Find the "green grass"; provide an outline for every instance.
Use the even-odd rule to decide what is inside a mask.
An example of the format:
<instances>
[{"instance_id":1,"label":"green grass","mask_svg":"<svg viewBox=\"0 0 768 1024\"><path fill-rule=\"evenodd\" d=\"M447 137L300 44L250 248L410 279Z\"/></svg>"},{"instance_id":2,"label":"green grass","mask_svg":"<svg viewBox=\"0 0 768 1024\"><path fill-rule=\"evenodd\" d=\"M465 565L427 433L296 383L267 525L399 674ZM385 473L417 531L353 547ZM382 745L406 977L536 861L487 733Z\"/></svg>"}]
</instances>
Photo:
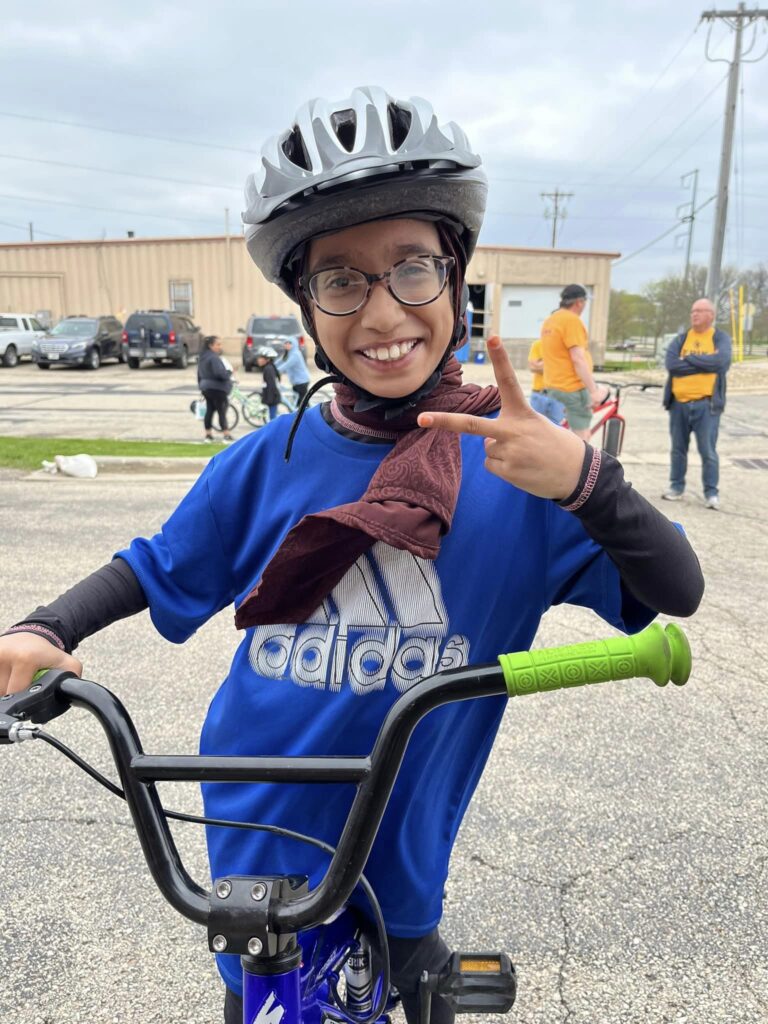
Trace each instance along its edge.
<instances>
[{"instance_id":1,"label":"green grass","mask_svg":"<svg viewBox=\"0 0 768 1024\"><path fill-rule=\"evenodd\" d=\"M207 445L186 443L130 441L103 439L18 437L0 436L0 466L26 470L40 469L43 459L52 461L54 455L70 455L85 453L95 456L183 457L208 457L224 446L219 444Z\"/></svg>"},{"instance_id":2,"label":"green grass","mask_svg":"<svg viewBox=\"0 0 768 1024\"><path fill-rule=\"evenodd\" d=\"M596 372L607 372L612 371L614 372L659 369L658 364L653 360L632 360L629 359L620 361L605 360L600 365L595 367Z\"/></svg>"}]
</instances>

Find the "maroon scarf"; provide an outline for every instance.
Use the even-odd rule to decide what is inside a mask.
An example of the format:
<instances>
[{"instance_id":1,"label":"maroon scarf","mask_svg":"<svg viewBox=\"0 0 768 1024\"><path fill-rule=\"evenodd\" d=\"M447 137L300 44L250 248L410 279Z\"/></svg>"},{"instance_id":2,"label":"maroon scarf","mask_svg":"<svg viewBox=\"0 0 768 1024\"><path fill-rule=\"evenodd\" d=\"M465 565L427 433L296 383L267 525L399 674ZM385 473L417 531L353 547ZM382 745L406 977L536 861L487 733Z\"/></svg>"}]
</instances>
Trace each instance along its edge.
<instances>
[{"instance_id":1,"label":"maroon scarf","mask_svg":"<svg viewBox=\"0 0 768 1024\"><path fill-rule=\"evenodd\" d=\"M354 413L355 391L346 385L335 385L337 419L350 425L392 436L396 443L376 470L365 493L357 501L304 517L289 533L263 572L262 578L236 611L235 622L237 629L264 624L305 622L364 552L380 541L432 561L438 556L441 539L450 529L461 482L460 438L457 434L417 427L416 420L420 412L437 411L485 415L501 408L497 388L462 383L462 371L457 359L450 357L437 387L411 410L399 417L385 422L379 410Z\"/></svg>"}]
</instances>

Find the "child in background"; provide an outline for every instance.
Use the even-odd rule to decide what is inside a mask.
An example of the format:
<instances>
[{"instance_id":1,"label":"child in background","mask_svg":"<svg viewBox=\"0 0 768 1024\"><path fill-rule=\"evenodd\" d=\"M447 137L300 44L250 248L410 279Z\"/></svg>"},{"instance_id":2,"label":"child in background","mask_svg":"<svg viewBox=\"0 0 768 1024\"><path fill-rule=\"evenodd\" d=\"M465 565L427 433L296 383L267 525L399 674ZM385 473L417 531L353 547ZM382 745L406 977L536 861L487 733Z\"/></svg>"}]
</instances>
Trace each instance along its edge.
<instances>
[{"instance_id":1,"label":"child in background","mask_svg":"<svg viewBox=\"0 0 768 1024\"><path fill-rule=\"evenodd\" d=\"M270 346L261 346L256 353L256 362L261 370L264 381L264 385L261 395L262 399L269 411L269 421L274 420L278 414L278 406L281 400L281 395L278 383L280 376L274 365L274 361L277 357L277 351Z\"/></svg>"}]
</instances>

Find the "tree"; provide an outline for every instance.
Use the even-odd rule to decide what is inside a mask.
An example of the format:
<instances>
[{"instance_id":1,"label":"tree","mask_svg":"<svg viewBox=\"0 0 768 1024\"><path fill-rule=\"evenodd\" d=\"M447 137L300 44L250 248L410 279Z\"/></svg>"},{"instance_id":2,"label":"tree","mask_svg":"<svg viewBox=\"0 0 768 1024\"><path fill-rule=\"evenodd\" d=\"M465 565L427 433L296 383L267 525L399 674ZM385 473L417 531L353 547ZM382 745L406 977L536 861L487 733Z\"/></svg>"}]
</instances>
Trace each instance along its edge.
<instances>
[{"instance_id":1,"label":"tree","mask_svg":"<svg viewBox=\"0 0 768 1024\"><path fill-rule=\"evenodd\" d=\"M607 336L609 341L620 344L626 342L630 338L640 335L645 336L648 319L653 313L653 307L644 296L622 291L612 290L610 297Z\"/></svg>"},{"instance_id":2,"label":"tree","mask_svg":"<svg viewBox=\"0 0 768 1024\"><path fill-rule=\"evenodd\" d=\"M699 265L692 265L687 280L672 273L646 285L641 296L634 296L624 292L612 292L609 314L609 338L618 340L624 327L630 299L639 299L644 304L633 307L637 310L637 322L627 336L638 334L656 339L688 328L690 321L690 309L694 302L705 295L707 268ZM755 306L751 336L752 342L768 341L768 264L763 263L740 272L731 266L724 266L721 273L721 286L717 314L717 323L730 333L732 321L731 298L732 293L737 317L738 290L740 285L744 287L744 302ZM611 333L614 320L616 333Z\"/></svg>"},{"instance_id":3,"label":"tree","mask_svg":"<svg viewBox=\"0 0 768 1024\"><path fill-rule=\"evenodd\" d=\"M654 306L657 311L657 334L661 335L680 331L687 328L690 322L690 309L694 302L705 295L707 272L707 267L692 265L687 278L671 274L647 285L643 294ZM729 290L737 280L739 276L733 267L725 266L721 272L721 291L718 304L717 319L720 323L728 322L730 315Z\"/></svg>"}]
</instances>

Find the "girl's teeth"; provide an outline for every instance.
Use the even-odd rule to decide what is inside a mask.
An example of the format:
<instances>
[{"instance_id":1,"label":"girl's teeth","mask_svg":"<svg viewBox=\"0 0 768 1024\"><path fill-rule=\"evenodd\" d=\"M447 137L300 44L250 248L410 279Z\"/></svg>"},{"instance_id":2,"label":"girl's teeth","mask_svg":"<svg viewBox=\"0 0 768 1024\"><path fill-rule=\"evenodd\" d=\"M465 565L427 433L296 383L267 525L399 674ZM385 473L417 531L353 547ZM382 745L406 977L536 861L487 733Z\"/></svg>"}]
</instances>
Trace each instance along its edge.
<instances>
[{"instance_id":1,"label":"girl's teeth","mask_svg":"<svg viewBox=\"0 0 768 1024\"><path fill-rule=\"evenodd\" d=\"M364 354L369 358L380 361L393 361L403 357L412 350L416 343L415 341L401 343L394 343L388 347L383 347L375 349L364 350Z\"/></svg>"}]
</instances>

